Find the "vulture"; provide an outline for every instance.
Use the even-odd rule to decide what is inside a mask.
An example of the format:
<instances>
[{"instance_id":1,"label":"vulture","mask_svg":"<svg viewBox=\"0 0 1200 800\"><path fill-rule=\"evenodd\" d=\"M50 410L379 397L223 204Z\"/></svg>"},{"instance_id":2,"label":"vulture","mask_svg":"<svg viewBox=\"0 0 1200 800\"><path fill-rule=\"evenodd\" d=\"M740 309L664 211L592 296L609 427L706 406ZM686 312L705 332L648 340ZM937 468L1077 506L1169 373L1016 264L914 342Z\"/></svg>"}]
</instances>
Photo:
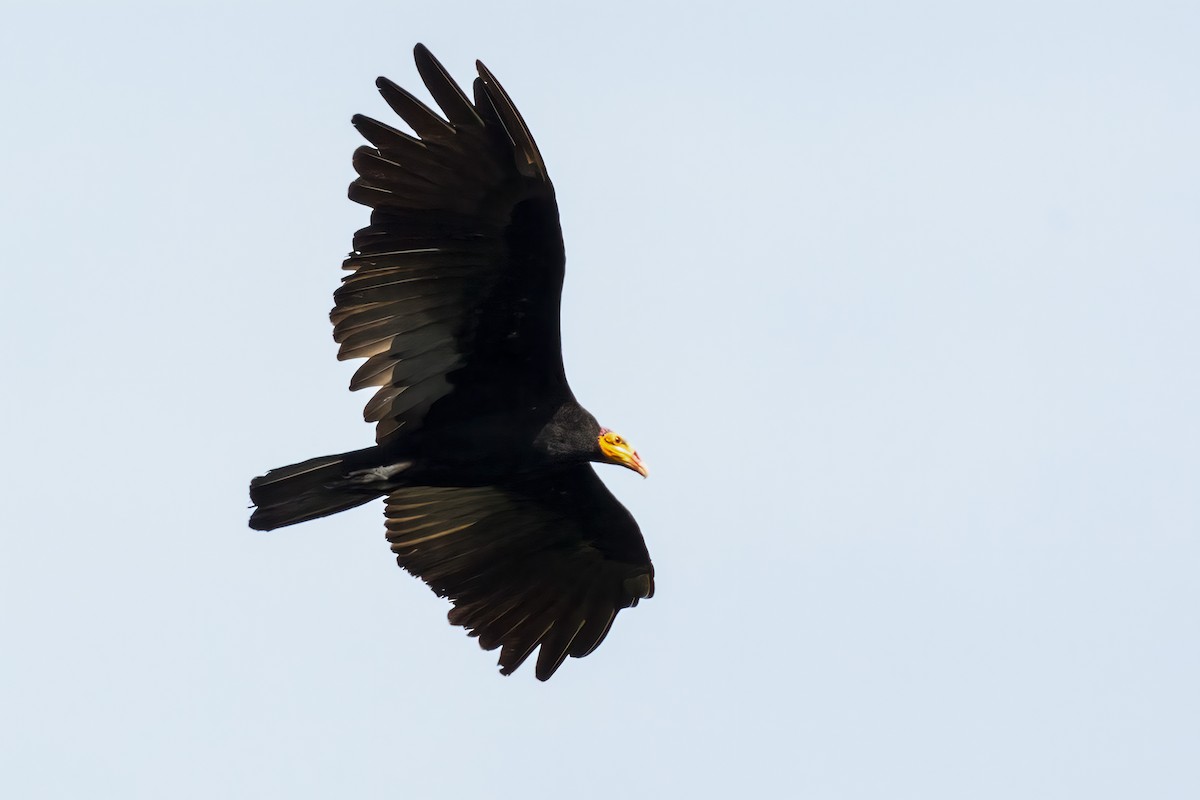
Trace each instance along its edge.
<instances>
[{"instance_id":1,"label":"vulture","mask_svg":"<svg viewBox=\"0 0 1200 800\"><path fill-rule=\"evenodd\" d=\"M499 672L510 675L537 649L536 678L547 681L568 657L585 657L603 642L618 612L654 594L654 569L637 522L600 480L590 462L615 464L647 476L647 467L627 439L603 426L576 401L565 376L560 337L560 304L565 258L555 192L542 156L514 102L482 62L468 97L424 45L415 46L415 65L440 114L386 78L377 79L378 91L412 133L358 114L351 121L368 143L354 151L349 199L371 208L370 223L355 234L330 316L339 359L365 359L352 377L350 389L374 388L363 417L376 425L374 446L273 469L250 482L251 529L270 530L326 516L384 497L387 538L400 566L452 603L448 621L467 630L485 650L499 649Z\"/></svg>"}]
</instances>

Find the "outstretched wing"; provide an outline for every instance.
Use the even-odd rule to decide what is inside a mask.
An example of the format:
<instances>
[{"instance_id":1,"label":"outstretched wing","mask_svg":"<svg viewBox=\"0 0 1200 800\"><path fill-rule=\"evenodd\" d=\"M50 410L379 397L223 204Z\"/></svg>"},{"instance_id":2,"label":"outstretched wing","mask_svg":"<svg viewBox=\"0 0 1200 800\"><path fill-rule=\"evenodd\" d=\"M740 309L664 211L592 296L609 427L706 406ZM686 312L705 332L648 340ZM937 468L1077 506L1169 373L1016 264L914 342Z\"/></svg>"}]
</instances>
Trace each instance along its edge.
<instances>
[{"instance_id":1,"label":"outstretched wing","mask_svg":"<svg viewBox=\"0 0 1200 800\"><path fill-rule=\"evenodd\" d=\"M358 231L344 269L352 270L336 293L332 319L340 359L367 358L352 379L351 388L379 387L365 409L364 418L377 423L376 439L381 444L422 426L434 405L445 419L521 410L570 397L562 364L559 320L564 254L554 190L535 142L506 92L480 62L471 102L424 45L415 46L415 60L422 79L444 117L383 77L376 82L384 100L416 133L416 137L359 114L352 122L373 147L359 147L352 161L360 177L350 185L349 198L372 208L371 225Z\"/></svg>"},{"instance_id":2,"label":"outstretched wing","mask_svg":"<svg viewBox=\"0 0 1200 800\"><path fill-rule=\"evenodd\" d=\"M612 495L586 463L490 487L408 487L392 493L387 500L387 536L401 566L455 604L449 615L450 623L463 626L488 651L499 647L501 672L509 675L540 645L535 676L546 681L568 656L584 657L604 640L618 611L654 594L654 572L638 526L627 510Z\"/></svg>"}]
</instances>

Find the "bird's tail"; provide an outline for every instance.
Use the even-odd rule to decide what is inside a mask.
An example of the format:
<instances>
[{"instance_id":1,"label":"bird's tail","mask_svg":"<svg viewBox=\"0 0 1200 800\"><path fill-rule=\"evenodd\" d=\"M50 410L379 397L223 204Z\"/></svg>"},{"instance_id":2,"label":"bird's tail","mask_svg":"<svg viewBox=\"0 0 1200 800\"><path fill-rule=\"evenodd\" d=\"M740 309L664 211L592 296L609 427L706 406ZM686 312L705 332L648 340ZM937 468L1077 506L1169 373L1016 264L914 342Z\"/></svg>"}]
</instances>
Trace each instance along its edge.
<instances>
[{"instance_id":1,"label":"bird's tail","mask_svg":"<svg viewBox=\"0 0 1200 800\"><path fill-rule=\"evenodd\" d=\"M249 521L250 527L257 530L270 530L329 515L361 505L385 494L379 485L363 479L363 465L370 466L376 447L364 450L316 458L272 470L265 475L254 478L250 485L250 499L256 507Z\"/></svg>"}]
</instances>

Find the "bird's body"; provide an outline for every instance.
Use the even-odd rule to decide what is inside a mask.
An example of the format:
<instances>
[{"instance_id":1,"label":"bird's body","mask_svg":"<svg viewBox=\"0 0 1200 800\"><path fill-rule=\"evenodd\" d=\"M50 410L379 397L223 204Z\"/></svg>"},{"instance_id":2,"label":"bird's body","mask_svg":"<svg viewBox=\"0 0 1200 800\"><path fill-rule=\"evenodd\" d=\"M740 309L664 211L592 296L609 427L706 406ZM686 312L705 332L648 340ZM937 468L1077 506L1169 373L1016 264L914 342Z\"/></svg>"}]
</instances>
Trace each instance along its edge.
<instances>
[{"instance_id":1,"label":"bird's body","mask_svg":"<svg viewBox=\"0 0 1200 800\"><path fill-rule=\"evenodd\" d=\"M357 233L331 316L340 359L367 358L351 380L351 388L378 387L363 415L377 425L375 447L317 458L271 471L251 482L252 528L269 530L342 511L385 495L388 537L401 565L454 603L450 622L467 627L486 649L501 647L501 671L511 672L539 645L537 676L546 680L568 655L584 656L602 641L617 611L653 594L653 569L636 523L599 480L588 461L616 463L646 475L641 459L622 437L604 428L576 402L565 377L560 344L559 307L565 259L554 192L536 145L507 94L480 63L472 104L424 46L416 46L417 66L444 119L383 77L377 83L386 101L417 133L416 137L359 115L352 122L375 147L359 147L353 163L360 176L350 187L350 198L372 208L371 224Z\"/></svg>"}]
</instances>

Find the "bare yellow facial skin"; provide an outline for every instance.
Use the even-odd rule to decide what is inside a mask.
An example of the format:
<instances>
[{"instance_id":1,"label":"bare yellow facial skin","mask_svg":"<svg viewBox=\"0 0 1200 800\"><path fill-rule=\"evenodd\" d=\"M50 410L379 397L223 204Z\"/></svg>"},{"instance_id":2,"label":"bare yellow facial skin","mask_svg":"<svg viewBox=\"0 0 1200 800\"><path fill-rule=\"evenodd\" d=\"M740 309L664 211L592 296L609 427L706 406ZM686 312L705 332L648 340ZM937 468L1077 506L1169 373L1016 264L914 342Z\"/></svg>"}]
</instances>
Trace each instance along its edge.
<instances>
[{"instance_id":1,"label":"bare yellow facial skin","mask_svg":"<svg viewBox=\"0 0 1200 800\"><path fill-rule=\"evenodd\" d=\"M611 430L603 430L598 440L600 449L606 458L612 463L620 465L637 472L644 477L648 477L648 471L643 461L627 440Z\"/></svg>"}]
</instances>

